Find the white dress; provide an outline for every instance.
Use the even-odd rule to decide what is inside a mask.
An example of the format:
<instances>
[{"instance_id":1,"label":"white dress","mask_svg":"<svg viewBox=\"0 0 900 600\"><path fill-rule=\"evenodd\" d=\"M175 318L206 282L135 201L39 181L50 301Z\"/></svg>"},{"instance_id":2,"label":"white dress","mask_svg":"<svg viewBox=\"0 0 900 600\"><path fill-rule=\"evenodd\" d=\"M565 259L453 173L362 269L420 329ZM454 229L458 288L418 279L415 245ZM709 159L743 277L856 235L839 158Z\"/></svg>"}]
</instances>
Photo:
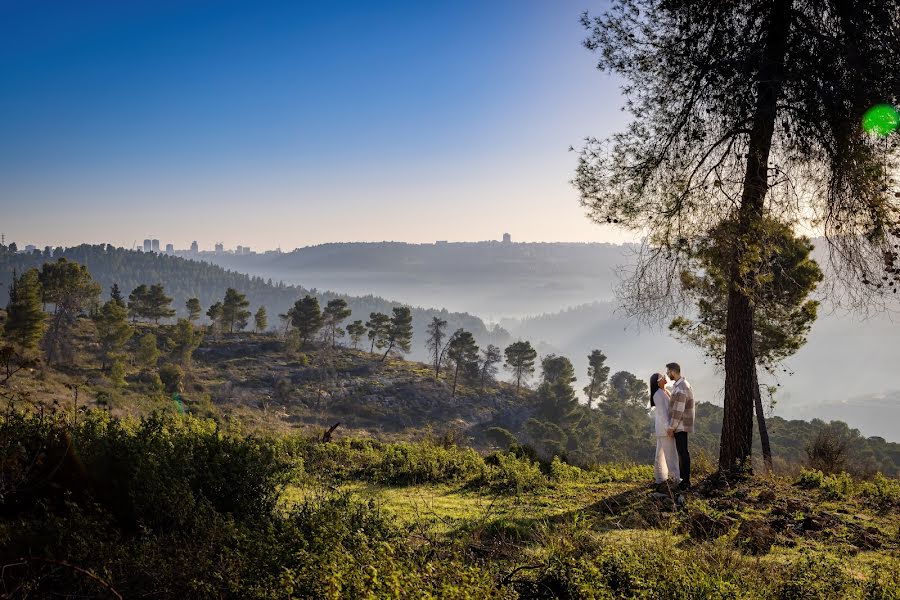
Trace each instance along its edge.
<instances>
[{"instance_id":1,"label":"white dress","mask_svg":"<svg viewBox=\"0 0 900 600\"><path fill-rule=\"evenodd\" d=\"M662 483L668 479L676 483L680 482L680 478L678 458L674 437L667 436L667 429L669 422L669 396L660 388L654 393L655 433L657 442L654 469L655 483Z\"/></svg>"}]
</instances>

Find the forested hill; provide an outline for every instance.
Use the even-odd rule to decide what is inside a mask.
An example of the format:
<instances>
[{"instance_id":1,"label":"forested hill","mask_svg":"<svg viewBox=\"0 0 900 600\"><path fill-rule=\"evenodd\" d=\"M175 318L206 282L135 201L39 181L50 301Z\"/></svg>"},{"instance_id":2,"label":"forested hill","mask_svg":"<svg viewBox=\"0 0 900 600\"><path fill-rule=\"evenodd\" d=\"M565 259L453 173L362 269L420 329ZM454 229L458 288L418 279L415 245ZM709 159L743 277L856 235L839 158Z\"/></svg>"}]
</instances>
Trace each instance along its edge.
<instances>
[{"instance_id":1,"label":"forested hill","mask_svg":"<svg viewBox=\"0 0 900 600\"><path fill-rule=\"evenodd\" d=\"M185 301L193 297L199 298L204 314L207 307L223 298L227 288L231 287L245 294L253 311L260 306L265 306L270 317L270 327L278 327L277 315L285 313L293 303L307 293L314 293L322 304L335 297L345 298L353 313L351 319L367 319L371 312L390 313L392 307L402 304L375 296L351 296L313 290L297 285L287 285L257 276L251 276L205 262L162 254L133 251L102 244L96 245L83 245L66 249L58 248L50 254L37 251L33 254L0 252L0 286L8 291L14 269L20 273L32 267L40 267L44 262L57 260L60 256L87 266L94 279L102 286L104 299L108 297L110 288L115 282L125 296L140 284L162 283L167 294L174 299L173 305L179 316L187 316ZM445 310L412 307L414 334L412 358L425 359L424 341L427 322L436 315L447 321L451 331L461 327L473 333L478 342L502 344L508 341L508 334L501 329L489 330L481 319L466 313L449 312Z\"/></svg>"}]
</instances>

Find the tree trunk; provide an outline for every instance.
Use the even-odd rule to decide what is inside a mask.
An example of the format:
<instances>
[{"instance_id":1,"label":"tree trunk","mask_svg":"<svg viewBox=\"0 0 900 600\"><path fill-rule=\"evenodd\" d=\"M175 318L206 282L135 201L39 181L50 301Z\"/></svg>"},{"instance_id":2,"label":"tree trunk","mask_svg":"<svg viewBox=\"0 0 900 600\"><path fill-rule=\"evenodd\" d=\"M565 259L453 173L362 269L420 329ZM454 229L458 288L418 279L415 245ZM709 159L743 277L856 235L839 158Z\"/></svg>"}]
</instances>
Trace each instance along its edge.
<instances>
[{"instance_id":1,"label":"tree trunk","mask_svg":"<svg viewBox=\"0 0 900 600\"><path fill-rule=\"evenodd\" d=\"M457 362L456 367L454 373L454 377L451 395L451 397L454 397L457 384L459 367L459 362Z\"/></svg>"},{"instance_id":2,"label":"tree trunk","mask_svg":"<svg viewBox=\"0 0 900 600\"><path fill-rule=\"evenodd\" d=\"M772 473L773 469L771 449L764 413L758 379L758 373L754 369L754 398L758 428L762 451L767 472Z\"/></svg>"},{"instance_id":3,"label":"tree trunk","mask_svg":"<svg viewBox=\"0 0 900 600\"><path fill-rule=\"evenodd\" d=\"M731 261L727 313L724 414L720 448L719 470L728 474L751 469L755 359L753 351L754 307L750 296L753 286L752 278L747 275L748 267L745 263L752 253L758 227L763 217L765 197L768 185L768 163L777 114L777 102L781 93L784 65L790 29L792 0L775 0L769 15L764 52L756 81L757 97L749 139L747 163Z\"/></svg>"}]
</instances>

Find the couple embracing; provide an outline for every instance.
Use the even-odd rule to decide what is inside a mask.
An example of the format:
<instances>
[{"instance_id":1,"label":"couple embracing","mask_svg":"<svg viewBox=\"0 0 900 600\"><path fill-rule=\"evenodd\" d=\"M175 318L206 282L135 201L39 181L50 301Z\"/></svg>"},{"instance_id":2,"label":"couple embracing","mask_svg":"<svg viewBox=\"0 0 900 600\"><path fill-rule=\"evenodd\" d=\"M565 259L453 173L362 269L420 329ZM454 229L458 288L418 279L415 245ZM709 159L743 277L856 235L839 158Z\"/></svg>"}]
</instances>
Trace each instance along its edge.
<instances>
[{"instance_id":1,"label":"couple embracing","mask_svg":"<svg viewBox=\"0 0 900 600\"><path fill-rule=\"evenodd\" d=\"M650 404L655 410L655 433L657 442L654 472L656 485L661 486L670 482L677 485L679 491L691 489L690 472L691 466L688 445L688 433L693 432L695 410L693 393L690 383L681 375L681 368L678 363L669 363L666 367L666 374L658 373L653 374L650 379Z\"/></svg>"}]
</instances>

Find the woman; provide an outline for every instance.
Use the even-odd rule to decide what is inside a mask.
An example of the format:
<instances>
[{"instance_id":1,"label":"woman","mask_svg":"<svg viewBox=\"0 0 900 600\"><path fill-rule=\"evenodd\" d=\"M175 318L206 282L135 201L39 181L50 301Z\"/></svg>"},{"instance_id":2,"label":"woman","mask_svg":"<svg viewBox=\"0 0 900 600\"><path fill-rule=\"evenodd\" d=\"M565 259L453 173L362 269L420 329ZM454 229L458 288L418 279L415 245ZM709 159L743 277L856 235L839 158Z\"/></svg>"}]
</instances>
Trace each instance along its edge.
<instances>
[{"instance_id":1,"label":"woman","mask_svg":"<svg viewBox=\"0 0 900 600\"><path fill-rule=\"evenodd\" d=\"M655 432L657 443L654 468L654 472L656 484L661 484L671 479L676 485L680 481L678 457L674 437L667 432L669 421L669 404L670 396L665 387L667 381L666 376L660 373L654 373L650 379L650 405L655 408Z\"/></svg>"}]
</instances>

